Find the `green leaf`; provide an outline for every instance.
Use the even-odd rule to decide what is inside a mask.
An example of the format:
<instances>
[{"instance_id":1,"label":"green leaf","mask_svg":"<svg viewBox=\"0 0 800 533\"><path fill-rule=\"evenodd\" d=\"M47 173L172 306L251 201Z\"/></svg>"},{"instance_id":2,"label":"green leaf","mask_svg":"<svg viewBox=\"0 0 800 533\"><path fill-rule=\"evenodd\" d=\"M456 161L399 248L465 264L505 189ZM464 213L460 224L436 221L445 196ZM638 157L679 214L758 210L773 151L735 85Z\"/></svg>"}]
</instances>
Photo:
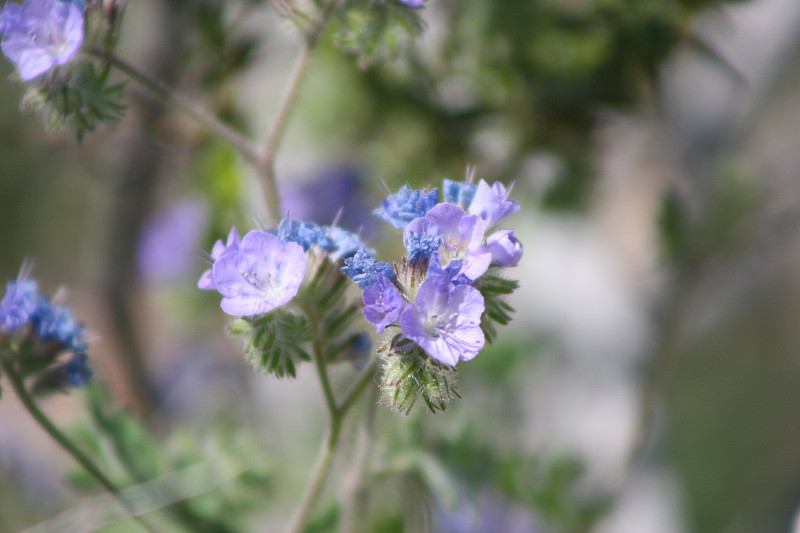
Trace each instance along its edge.
<instances>
[{"instance_id":1,"label":"green leaf","mask_svg":"<svg viewBox=\"0 0 800 533\"><path fill-rule=\"evenodd\" d=\"M253 318L244 318L232 324L228 329L231 334L244 337L245 341L244 349L254 367L262 371L274 374L279 377L296 376L296 364L301 361L309 361L310 357L302 345L312 339L312 333L308 321L303 317L283 307Z\"/></svg>"},{"instance_id":2,"label":"green leaf","mask_svg":"<svg viewBox=\"0 0 800 533\"><path fill-rule=\"evenodd\" d=\"M493 268L475 281L474 285L484 297L485 305L485 310L481 320L481 327L488 343L492 343L496 338L497 334L495 324L506 325L511 321L511 313L515 310L503 298L515 291L519 285L518 281L504 279L493 273L499 269Z\"/></svg>"}]
</instances>

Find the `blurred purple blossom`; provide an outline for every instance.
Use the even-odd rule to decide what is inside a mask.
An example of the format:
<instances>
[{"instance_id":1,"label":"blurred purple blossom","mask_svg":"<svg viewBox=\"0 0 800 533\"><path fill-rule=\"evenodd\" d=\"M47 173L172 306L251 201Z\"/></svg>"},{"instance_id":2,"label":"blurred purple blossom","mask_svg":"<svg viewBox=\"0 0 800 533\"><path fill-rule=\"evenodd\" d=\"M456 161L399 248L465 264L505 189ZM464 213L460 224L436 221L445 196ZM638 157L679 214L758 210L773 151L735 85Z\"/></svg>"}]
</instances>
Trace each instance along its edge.
<instances>
[{"instance_id":1,"label":"blurred purple blossom","mask_svg":"<svg viewBox=\"0 0 800 533\"><path fill-rule=\"evenodd\" d=\"M496 182L490 187L485 180L481 180L478 184L473 198L470 203L468 211L470 215L478 215L484 220L486 229L491 228L505 218L516 212L520 206L515 200L507 199L510 192L502 183Z\"/></svg>"},{"instance_id":2,"label":"blurred purple blossom","mask_svg":"<svg viewBox=\"0 0 800 533\"><path fill-rule=\"evenodd\" d=\"M199 246L208 221L209 209L203 201L195 199L184 199L173 204L166 209L152 216L144 225L140 234L137 259L139 272L146 282L167 282L179 280L190 274L195 267ZM221 254L214 256L218 249L216 244L211 258L218 258ZM215 287L200 287L212 289Z\"/></svg>"},{"instance_id":3,"label":"blurred purple blossom","mask_svg":"<svg viewBox=\"0 0 800 533\"><path fill-rule=\"evenodd\" d=\"M480 326L481 317L485 309L483 296L477 289L468 285L455 285L448 278L440 276L429 276L420 287L414 304L410 304L403 312L401 318L401 327L404 335L415 342L432 358L447 365L454 366L461 360L470 360L476 356L484 346L485 340L484 334Z\"/></svg>"},{"instance_id":4,"label":"blurred purple blossom","mask_svg":"<svg viewBox=\"0 0 800 533\"><path fill-rule=\"evenodd\" d=\"M293 242L283 242L276 236L263 231L251 231L243 239L238 249L227 253L214 263L213 274L217 289L223 297L221 307L226 313L236 316L251 316L267 312L290 301L296 294L305 276L306 264L306 256L301 246Z\"/></svg>"},{"instance_id":5,"label":"blurred purple blossom","mask_svg":"<svg viewBox=\"0 0 800 533\"><path fill-rule=\"evenodd\" d=\"M54 67L68 63L78 51L83 41L84 21L82 8L74 3L57 0L26 0L21 6L12 2L7 3L0 13L0 32L4 33L0 46L5 55L16 65L23 80L29 81L41 75Z\"/></svg>"},{"instance_id":6,"label":"blurred purple blossom","mask_svg":"<svg viewBox=\"0 0 800 533\"><path fill-rule=\"evenodd\" d=\"M504 267L516 266L523 254L523 247L519 240L514 236L515 230L503 230L494 233L487 238L487 247L492 256L492 263Z\"/></svg>"},{"instance_id":7,"label":"blurred purple blossom","mask_svg":"<svg viewBox=\"0 0 800 533\"><path fill-rule=\"evenodd\" d=\"M14 331L26 325L38 307L43 297L38 290L38 285L35 280L23 279L8 281L5 294L2 300L0 300L0 331L7 333Z\"/></svg>"}]
</instances>

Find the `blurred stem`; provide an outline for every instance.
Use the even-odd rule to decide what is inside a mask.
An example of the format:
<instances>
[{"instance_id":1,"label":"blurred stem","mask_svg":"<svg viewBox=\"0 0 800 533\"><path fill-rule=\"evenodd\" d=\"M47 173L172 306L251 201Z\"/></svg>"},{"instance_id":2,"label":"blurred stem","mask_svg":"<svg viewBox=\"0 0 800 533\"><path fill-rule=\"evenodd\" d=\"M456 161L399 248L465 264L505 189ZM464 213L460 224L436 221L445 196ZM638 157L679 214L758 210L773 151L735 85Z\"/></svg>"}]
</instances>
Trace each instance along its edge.
<instances>
[{"instance_id":1,"label":"blurred stem","mask_svg":"<svg viewBox=\"0 0 800 533\"><path fill-rule=\"evenodd\" d=\"M281 217L279 196L276 181L274 164L276 156L288 125L289 119L295 108L301 87L306 77L315 51L335 11L338 0L329 0L323 9L315 23L306 35L303 48L293 67L292 73L280 103L262 151L258 159L258 167L263 180L267 204L270 215L277 220Z\"/></svg>"},{"instance_id":2,"label":"blurred stem","mask_svg":"<svg viewBox=\"0 0 800 533\"><path fill-rule=\"evenodd\" d=\"M63 433L57 427L39 408L33 398L27 390L22 379L7 358L0 357L0 366L3 370L21 402L28 412L45 431L68 453L76 460L85 471L122 504L132 519L137 521L144 529L152 533L158 533L159 529L143 516L139 515L135 506L125 497L120 488L115 485L89 457L81 450Z\"/></svg>"},{"instance_id":3,"label":"blurred stem","mask_svg":"<svg viewBox=\"0 0 800 533\"><path fill-rule=\"evenodd\" d=\"M120 71L146 89L161 101L183 113L206 129L222 138L238 150L243 157L253 164L258 165L259 155L257 151L245 137L217 118L161 82L147 75L131 64L108 51L95 48L90 48L87 53L106 62Z\"/></svg>"}]
</instances>

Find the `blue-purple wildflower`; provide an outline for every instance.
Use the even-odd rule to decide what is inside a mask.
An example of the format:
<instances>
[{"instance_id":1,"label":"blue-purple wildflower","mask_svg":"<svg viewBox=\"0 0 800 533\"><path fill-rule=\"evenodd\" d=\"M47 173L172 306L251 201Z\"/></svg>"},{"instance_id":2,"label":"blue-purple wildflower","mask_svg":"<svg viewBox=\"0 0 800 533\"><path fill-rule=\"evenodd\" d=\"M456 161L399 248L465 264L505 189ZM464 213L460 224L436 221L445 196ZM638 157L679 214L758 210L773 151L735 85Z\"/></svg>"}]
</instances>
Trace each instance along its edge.
<instances>
[{"instance_id":1,"label":"blue-purple wildflower","mask_svg":"<svg viewBox=\"0 0 800 533\"><path fill-rule=\"evenodd\" d=\"M454 366L460 361L470 360L478 354L485 344L485 337L480 325L482 315L485 309L483 295L476 289L468 285L455 285L447 277L429 276L422 284L416 296L416 301L405 309L401 316L401 327L404 335L416 343L432 358L446 365Z\"/></svg>"},{"instance_id":2,"label":"blue-purple wildflower","mask_svg":"<svg viewBox=\"0 0 800 533\"><path fill-rule=\"evenodd\" d=\"M242 240L237 250L226 253L214 263L212 270L215 286L222 296L221 307L226 313L236 316L252 316L265 313L290 301L296 294L305 276L306 264L306 256L302 247L294 242L283 242L276 236L263 231L251 231Z\"/></svg>"},{"instance_id":3,"label":"blue-purple wildflower","mask_svg":"<svg viewBox=\"0 0 800 533\"><path fill-rule=\"evenodd\" d=\"M377 333L382 333L387 326L398 322L402 311L406 303L403 297L390 279L382 274L378 276L377 282L367 287L364 291L363 298L364 308L363 313L366 318L376 329Z\"/></svg>"},{"instance_id":4,"label":"blue-purple wildflower","mask_svg":"<svg viewBox=\"0 0 800 533\"><path fill-rule=\"evenodd\" d=\"M409 7L414 8L418 8L423 6L424 2L424 0L398 0L402 3Z\"/></svg>"},{"instance_id":5,"label":"blue-purple wildflower","mask_svg":"<svg viewBox=\"0 0 800 533\"><path fill-rule=\"evenodd\" d=\"M0 32L4 33L0 46L5 55L16 65L23 80L29 81L58 66L63 65L71 61L80 48L84 37L84 22L83 9L75 3L58 0L26 0L21 6L12 2L7 3L0 13Z\"/></svg>"},{"instance_id":6,"label":"blue-purple wildflower","mask_svg":"<svg viewBox=\"0 0 800 533\"><path fill-rule=\"evenodd\" d=\"M502 220L514 213L519 209L519 204L515 201L507 198L510 192L501 182L496 182L490 187L485 180L481 180L477 186L474 196L469 206L468 211L469 215L478 215L485 221L486 229L491 228Z\"/></svg>"},{"instance_id":7,"label":"blue-purple wildflower","mask_svg":"<svg viewBox=\"0 0 800 533\"><path fill-rule=\"evenodd\" d=\"M70 360L62 367L62 385L68 387L79 387L88 385L94 373L88 366L88 355L84 352L79 352L74 354Z\"/></svg>"},{"instance_id":8,"label":"blue-purple wildflower","mask_svg":"<svg viewBox=\"0 0 800 533\"><path fill-rule=\"evenodd\" d=\"M455 182L444 178L443 185L444 202L455 204L464 209L468 209L475 195L477 187L475 184L466 181L462 182Z\"/></svg>"},{"instance_id":9,"label":"blue-purple wildflower","mask_svg":"<svg viewBox=\"0 0 800 533\"><path fill-rule=\"evenodd\" d=\"M375 210L376 215L388 222L396 228L403 228L410 222L416 218L423 216L438 203L438 191L435 189L427 193L422 190L415 190L405 185L396 193L391 195L385 200L381 202L381 207Z\"/></svg>"},{"instance_id":10,"label":"blue-purple wildflower","mask_svg":"<svg viewBox=\"0 0 800 533\"><path fill-rule=\"evenodd\" d=\"M381 276L387 277L391 279L396 277L393 266L388 263L377 261L367 250L362 248L355 254L344 261L345 266L340 270L353 280L362 290L378 282Z\"/></svg>"},{"instance_id":11,"label":"blue-purple wildflower","mask_svg":"<svg viewBox=\"0 0 800 533\"><path fill-rule=\"evenodd\" d=\"M487 247L492 256L492 263L502 267L507 267L516 266L521 258L523 251L522 243L514 236L515 230L503 230L494 233L487 238Z\"/></svg>"},{"instance_id":12,"label":"blue-purple wildflower","mask_svg":"<svg viewBox=\"0 0 800 533\"><path fill-rule=\"evenodd\" d=\"M0 302L0 332L9 333L21 328L29 323L32 315L36 312L43 297L38 290L38 285L35 280L23 279L17 279L7 283L6 291L3 298Z\"/></svg>"}]
</instances>

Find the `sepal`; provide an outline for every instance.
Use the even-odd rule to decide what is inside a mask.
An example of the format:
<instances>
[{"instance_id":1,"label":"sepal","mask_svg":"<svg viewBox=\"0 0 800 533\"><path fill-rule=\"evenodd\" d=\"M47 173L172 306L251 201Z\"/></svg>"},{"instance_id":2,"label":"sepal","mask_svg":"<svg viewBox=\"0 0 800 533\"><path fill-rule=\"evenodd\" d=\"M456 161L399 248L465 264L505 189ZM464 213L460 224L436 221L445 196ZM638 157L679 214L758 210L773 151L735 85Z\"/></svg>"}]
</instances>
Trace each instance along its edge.
<instances>
[{"instance_id":1,"label":"sepal","mask_svg":"<svg viewBox=\"0 0 800 533\"><path fill-rule=\"evenodd\" d=\"M35 110L42 115L49 130L68 129L73 133L78 141L82 140L86 133L94 131L101 122L114 122L119 120L125 108L123 101L124 83L113 84L108 80L109 69L98 70L93 63L84 62L77 66L75 72L68 72L52 79L45 77L42 83L32 88L25 96L22 103L23 108Z\"/></svg>"},{"instance_id":2,"label":"sepal","mask_svg":"<svg viewBox=\"0 0 800 533\"><path fill-rule=\"evenodd\" d=\"M485 310L481 318L481 327L488 342L493 342L497 335L496 324L505 325L511 321L511 314L515 310L505 301L504 297L514 292L519 286L518 281L505 279L494 274L498 269L492 268L484 275L475 281L474 285L484 297Z\"/></svg>"},{"instance_id":3,"label":"sepal","mask_svg":"<svg viewBox=\"0 0 800 533\"><path fill-rule=\"evenodd\" d=\"M460 397L457 389L455 368L440 363L432 359L416 344L406 339L400 334L396 334L378 350L382 366L379 386L381 393L380 402L400 413L408 415L420 397L432 413L446 410L451 400Z\"/></svg>"},{"instance_id":4,"label":"sepal","mask_svg":"<svg viewBox=\"0 0 800 533\"><path fill-rule=\"evenodd\" d=\"M282 308L258 316L243 318L230 325L228 329L231 334L244 337L244 348L252 365L259 370L273 374L279 377L296 376L296 365L302 361L309 361L310 357L302 345L312 339L312 333L307 320L302 316Z\"/></svg>"}]
</instances>

